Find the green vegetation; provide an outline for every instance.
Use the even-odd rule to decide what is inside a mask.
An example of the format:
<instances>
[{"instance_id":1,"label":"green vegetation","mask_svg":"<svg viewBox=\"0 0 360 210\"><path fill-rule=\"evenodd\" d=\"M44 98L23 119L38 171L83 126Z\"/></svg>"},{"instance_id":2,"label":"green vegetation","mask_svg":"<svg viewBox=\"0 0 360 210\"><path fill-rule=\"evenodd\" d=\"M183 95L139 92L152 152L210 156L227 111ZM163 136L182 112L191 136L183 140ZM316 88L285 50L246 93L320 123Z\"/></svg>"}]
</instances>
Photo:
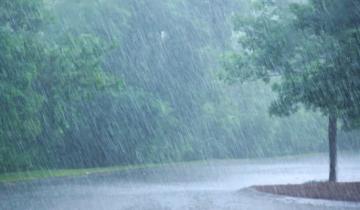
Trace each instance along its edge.
<instances>
[{"instance_id":1,"label":"green vegetation","mask_svg":"<svg viewBox=\"0 0 360 210\"><path fill-rule=\"evenodd\" d=\"M270 107L270 113L279 116L287 116L297 111L302 107L320 112L329 118L328 132L330 161L330 181L336 181L337 146L336 142L337 130L337 119L341 119L345 128L356 128L360 117L359 111L360 99L359 49L360 3L353 0L335 1L325 0L313 0L306 3L301 3L285 5L277 4L273 1L257 1L255 5L256 9L254 13L245 17L237 17L235 30L242 36L239 38L240 52L229 56L229 64L224 66L227 71L227 80L234 81L263 80L268 83L273 77L273 90L277 93L277 97Z\"/></svg>"},{"instance_id":2,"label":"green vegetation","mask_svg":"<svg viewBox=\"0 0 360 210\"><path fill-rule=\"evenodd\" d=\"M288 66L299 66L307 58L308 72L323 70L309 68L313 65L321 66L316 59L317 52L298 57L299 53L315 47L323 52L332 46L314 42L319 39L311 24L298 22L304 29L295 29L292 21L301 19L302 15L310 15L307 7L298 6L292 9L298 13L291 12L287 6L279 7L257 2L257 11L263 11L255 20L249 1L243 0L104 0L1 0L0 8L0 174L48 169L108 167L114 165L135 165L208 159L264 157L326 151L326 124L323 117L317 109L312 112L301 109L295 114L282 119L268 116L267 110L273 100L291 98L289 106L273 106L273 112L286 110L294 111L295 103L305 101L288 86L304 84L304 80L289 73L286 81L277 76L272 82L279 82L277 93L273 93L266 83L259 81L231 86L219 80L219 75L234 82L241 78L267 81L271 75L267 65ZM243 37L242 44L258 51L250 55L245 50L241 52L245 59L230 56L225 65L226 73L222 72L221 54L234 48L234 36ZM340 148L360 149L360 145L356 139L357 132L345 135L342 131ZM354 109L337 112L337 117L346 116L347 127L356 126L356 120L351 118ZM233 29L233 14L241 14L235 21L237 32L246 25L249 31L237 34ZM247 39L251 29L259 30L254 40ZM310 80L306 96L312 95L314 81ZM317 104L306 103L310 109L317 108ZM309 41L302 31L313 34ZM329 107L321 106L322 113L326 113ZM291 97L281 90L292 90ZM344 51L350 46L350 42L342 46ZM252 68L232 68L234 65L238 67L244 65ZM358 52L347 50L352 55ZM319 93L315 88L315 95Z\"/></svg>"},{"instance_id":3,"label":"green vegetation","mask_svg":"<svg viewBox=\"0 0 360 210\"><path fill-rule=\"evenodd\" d=\"M162 167L177 167L183 164L189 165L203 163L208 163L205 161L202 160L198 161L193 161L183 162L169 163L147 164L142 164L122 166L116 166L96 168L72 169L46 169L30 171L15 172L0 174L0 183L10 184L15 182L19 182L35 180L41 180L49 178L72 178L84 176L95 175L100 175L108 173L123 172L139 169L152 169Z\"/></svg>"},{"instance_id":4,"label":"green vegetation","mask_svg":"<svg viewBox=\"0 0 360 210\"><path fill-rule=\"evenodd\" d=\"M48 170L50 169L22 172L17 172L1 174L0 177L0 183L8 183L24 181L37 180L49 178L60 177L71 177L86 176L96 174L110 173L117 172L132 170L136 169L151 168L162 166L155 164L145 164L147 165L125 166L108 167L102 168L98 168L76 169L60 169Z\"/></svg>"},{"instance_id":5,"label":"green vegetation","mask_svg":"<svg viewBox=\"0 0 360 210\"><path fill-rule=\"evenodd\" d=\"M312 158L321 155L320 153L308 153L306 154L285 156L269 158L247 158L239 160L240 159L224 159L218 160L214 159L206 160L191 161L181 162L170 162L147 164L139 164L133 165L115 166L94 168L72 169L44 169L29 171L16 172L6 173L0 174L0 183L9 184L17 182L24 182L28 181L41 180L51 178L73 178L92 175L101 175L109 173L124 172L139 169L147 169L162 168L171 167L176 168L180 167L184 165L188 167L188 166L202 164L212 164L223 161L227 163L231 163L233 161L238 162L240 161L245 164L248 164L253 162L258 163L259 161L266 164L279 160L294 160L301 159L305 157L309 157Z\"/></svg>"}]
</instances>

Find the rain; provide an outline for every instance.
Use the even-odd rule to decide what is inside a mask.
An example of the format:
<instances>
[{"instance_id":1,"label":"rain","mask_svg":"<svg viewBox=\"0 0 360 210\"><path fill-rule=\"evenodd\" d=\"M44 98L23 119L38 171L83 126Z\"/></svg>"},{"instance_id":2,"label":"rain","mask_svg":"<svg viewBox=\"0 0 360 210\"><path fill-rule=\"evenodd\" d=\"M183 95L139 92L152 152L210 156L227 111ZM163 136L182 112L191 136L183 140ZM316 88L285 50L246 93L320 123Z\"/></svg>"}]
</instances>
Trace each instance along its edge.
<instances>
[{"instance_id":1,"label":"rain","mask_svg":"<svg viewBox=\"0 0 360 210\"><path fill-rule=\"evenodd\" d=\"M360 2L355 0L0 0L0 210L248 210L337 210L360 209Z\"/></svg>"}]
</instances>

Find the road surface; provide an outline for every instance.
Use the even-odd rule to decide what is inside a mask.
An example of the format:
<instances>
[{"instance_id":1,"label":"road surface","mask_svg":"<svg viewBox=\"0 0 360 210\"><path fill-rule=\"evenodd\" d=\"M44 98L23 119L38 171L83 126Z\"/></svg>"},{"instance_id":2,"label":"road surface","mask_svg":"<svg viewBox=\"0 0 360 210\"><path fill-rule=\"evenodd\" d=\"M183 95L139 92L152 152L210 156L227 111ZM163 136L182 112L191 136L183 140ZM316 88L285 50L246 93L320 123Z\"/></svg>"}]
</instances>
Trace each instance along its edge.
<instances>
[{"instance_id":1,"label":"road surface","mask_svg":"<svg viewBox=\"0 0 360 210\"><path fill-rule=\"evenodd\" d=\"M255 184L275 184L298 183L315 180L326 180L328 169L326 155L312 155L314 156L267 159L259 160L217 160L204 163L186 163L176 164L150 169L139 169L130 171L100 175L91 175L87 177L53 179L14 184L0 185L0 210L7 210L150 210L237 210L320 210L324 209L337 210L360 209L360 205L355 203L318 201L314 202L308 200L283 198L255 192L248 190L240 190ZM360 155L341 154L339 162L339 175L340 181L360 181Z\"/></svg>"}]
</instances>

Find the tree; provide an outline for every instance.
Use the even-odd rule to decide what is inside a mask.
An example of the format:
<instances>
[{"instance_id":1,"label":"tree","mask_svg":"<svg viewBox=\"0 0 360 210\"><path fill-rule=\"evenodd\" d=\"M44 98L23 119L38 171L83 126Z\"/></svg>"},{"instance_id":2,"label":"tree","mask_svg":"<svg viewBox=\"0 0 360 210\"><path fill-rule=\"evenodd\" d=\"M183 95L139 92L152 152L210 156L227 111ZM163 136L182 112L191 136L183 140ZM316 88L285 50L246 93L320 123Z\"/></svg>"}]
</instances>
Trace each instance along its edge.
<instances>
[{"instance_id":1,"label":"tree","mask_svg":"<svg viewBox=\"0 0 360 210\"><path fill-rule=\"evenodd\" d=\"M272 81L273 89L279 96L270 107L270 113L281 116L296 112L302 105L308 109L320 111L329 117L328 133L330 164L329 181L336 181L337 148L336 143L337 119L341 119L348 125L355 125L359 117L360 75L358 65L359 55L358 48L360 44L358 25L359 3L351 0L341 1L314 0L306 4L277 5L275 1L257 1L254 14L244 17L236 17L235 29L238 33L240 52L228 56L228 61L225 67L226 72L225 79L232 81L245 81L261 79L267 82ZM338 17L338 13L347 15Z\"/></svg>"},{"instance_id":2,"label":"tree","mask_svg":"<svg viewBox=\"0 0 360 210\"><path fill-rule=\"evenodd\" d=\"M33 83L41 67L41 61L44 53L42 44L39 37L40 28L45 22L41 1L33 0L5 0L0 2L0 102L0 171L9 170L13 170L32 165L30 157L34 155L35 149L27 149L28 146L33 144L36 136L40 133L41 129L39 121L36 116L42 101L41 95L36 92L33 86Z\"/></svg>"},{"instance_id":3,"label":"tree","mask_svg":"<svg viewBox=\"0 0 360 210\"><path fill-rule=\"evenodd\" d=\"M337 159L337 145L336 141L337 125L337 118L342 118L348 127L356 127L359 119L360 87L359 78L360 80L359 67L359 53L358 49L360 45L359 35L360 17L360 2L354 0L334 1L336 0L327 1L323 0L319 1L312 0L309 5L293 5L293 11L297 18L296 26L303 30L308 30L313 34L326 40L329 44L323 45L324 50L318 57L325 60L316 66L319 68L317 74L313 76L313 81L321 84L320 88L316 91L308 92L318 97L311 100L315 105L327 111L329 118L329 141L330 163L330 170L329 181L336 181L337 177L336 171Z\"/></svg>"},{"instance_id":4,"label":"tree","mask_svg":"<svg viewBox=\"0 0 360 210\"><path fill-rule=\"evenodd\" d=\"M0 97L1 102L0 107L0 171L10 171L34 168L41 161L49 163L51 159L57 159L56 154L48 150L54 145L60 145L64 141L66 132L69 128L71 121L80 121L79 117L75 115L78 104L88 101L97 94L109 89L118 90L122 84L119 77L111 77L103 71L102 59L107 49L100 39L90 34L61 33L50 33L48 28L50 24L48 13L49 2L38 0L5 0L0 3Z\"/></svg>"},{"instance_id":5,"label":"tree","mask_svg":"<svg viewBox=\"0 0 360 210\"><path fill-rule=\"evenodd\" d=\"M119 92L122 87L122 80L118 77L113 77L108 73L104 72L102 66L103 56L107 50L104 43L97 37L89 34L72 35L71 33L61 35L58 39L48 41L46 48L46 55L43 59L43 66L36 79L36 90L41 94L44 99L44 103L40 112L41 125L43 129L42 135L39 138L40 144L46 146L41 150L57 154L50 156L56 160L62 160L66 159L65 155L59 158L57 155L71 153L71 151L66 151L66 148L75 149L70 147L70 141L74 143L74 139L70 135L75 128L80 129L84 124L84 117L80 114L82 110L82 104L89 103L98 95L109 91L109 89Z\"/></svg>"}]
</instances>

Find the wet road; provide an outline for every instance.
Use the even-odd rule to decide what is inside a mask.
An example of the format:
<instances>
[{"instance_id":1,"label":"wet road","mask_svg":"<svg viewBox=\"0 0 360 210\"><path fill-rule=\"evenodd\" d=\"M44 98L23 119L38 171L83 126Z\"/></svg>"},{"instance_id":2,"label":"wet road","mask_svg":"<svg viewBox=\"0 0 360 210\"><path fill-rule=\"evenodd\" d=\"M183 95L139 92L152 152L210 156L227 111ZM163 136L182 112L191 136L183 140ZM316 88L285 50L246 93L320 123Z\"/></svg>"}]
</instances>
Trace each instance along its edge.
<instances>
[{"instance_id":1,"label":"wet road","mask_svg":"<svg viewBox=\"0 0 360 210\"><path fill-rule=\"evenodd\" d=\"M79 178L46 180L20 184L0 186L0 210L7 210L123 210L196 210L240 209L249 210L311 210L332 209L337 210L360 209L360 205L336 202L313 202L305 200L279 198L246 190L238 190L256 184L275 184L298 183L314 180L326 180L328 168L326 155L313 155L315 156L270 159L260 160L240 160L210 161L206 163L199 163L177 164L151 169L142 169L125 172ZM340 181L360 181L360 155L341 154L339 162Z\"/></svg>"}]
</instances>

